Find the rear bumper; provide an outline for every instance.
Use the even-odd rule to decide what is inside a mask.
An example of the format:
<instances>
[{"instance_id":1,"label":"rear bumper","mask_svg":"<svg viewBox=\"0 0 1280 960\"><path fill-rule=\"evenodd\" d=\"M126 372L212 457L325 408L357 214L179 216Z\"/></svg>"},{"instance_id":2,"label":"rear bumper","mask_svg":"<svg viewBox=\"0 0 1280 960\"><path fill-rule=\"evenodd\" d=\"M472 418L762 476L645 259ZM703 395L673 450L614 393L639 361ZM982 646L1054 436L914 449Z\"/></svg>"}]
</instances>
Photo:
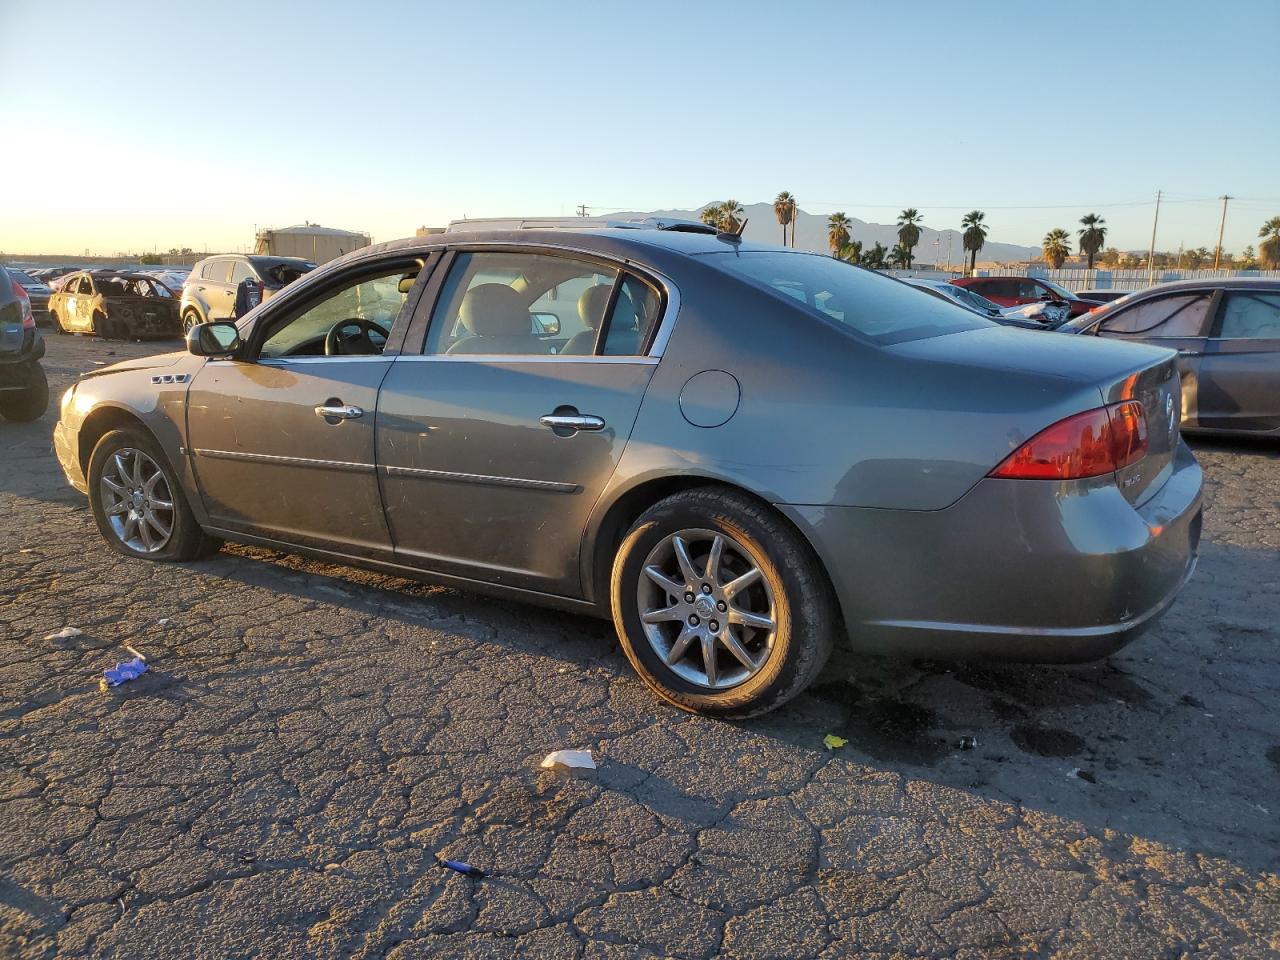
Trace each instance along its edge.
<instances>
[{"instance_id":1,"label":"rear bumper","mask_svg":"<svg viewBox=\"0 0 1280 960\"><path fill-rule=\"evenodd\" d=\"M831 574L853 645L859 650L893 655L964 659L985 658L1046 662L1079 662L1106 656L1135 638L1169 607L1195 568L1202 516L1202 472L1187 446L1180 442L1171 475L1162 488L1138 508L1129 503L1110 479L1066 482L985 479L948 509L928 512L829 507L782 506L810 538Z\"/></svg>"}]
</instances>

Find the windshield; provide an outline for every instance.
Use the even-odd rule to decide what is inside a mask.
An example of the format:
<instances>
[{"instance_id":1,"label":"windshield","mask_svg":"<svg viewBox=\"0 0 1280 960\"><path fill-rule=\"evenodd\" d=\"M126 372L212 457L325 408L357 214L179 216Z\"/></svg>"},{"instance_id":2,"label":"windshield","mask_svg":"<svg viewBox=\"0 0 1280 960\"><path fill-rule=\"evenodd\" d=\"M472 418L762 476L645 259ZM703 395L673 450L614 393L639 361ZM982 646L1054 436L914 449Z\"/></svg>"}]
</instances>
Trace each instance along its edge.
<instances>
[{"instance_id":1,"label":"windshield","mask_svg":"<svg viewBox=\"0 0 1280 960\"><path fill-rule=\"evenodd\" d=\"M909 285L831 257L813 254L773 252L725 252L704 255L710 264L788 299L805 304L812 312L876 342L886 344L988 327L988 322L970 312L934 298L917 296Z\"/></svg>"},{"instance_id":2,"label":"windshield","mask_svg":"<svg viewBox=\"0 0 1280 960\"><path fill-rule=\"evenodd\" d=\"M965 305L983 314L999 314L1000 310L998 305L973 291L948 283L949 291L954 291L953 296Z\"/></svg>"},{"instance_id":3,"label":"windshield","mask_svg":"<svg viewBox=\"0 0 1280 960\"><path fill-rule=\"evenodd\" d=\"M1056 293L1060 298L1068 300L1075 299L1075 295L1062 286L1049 280L1041 279L1042 283Z\"/></svg>"}]
</instances>

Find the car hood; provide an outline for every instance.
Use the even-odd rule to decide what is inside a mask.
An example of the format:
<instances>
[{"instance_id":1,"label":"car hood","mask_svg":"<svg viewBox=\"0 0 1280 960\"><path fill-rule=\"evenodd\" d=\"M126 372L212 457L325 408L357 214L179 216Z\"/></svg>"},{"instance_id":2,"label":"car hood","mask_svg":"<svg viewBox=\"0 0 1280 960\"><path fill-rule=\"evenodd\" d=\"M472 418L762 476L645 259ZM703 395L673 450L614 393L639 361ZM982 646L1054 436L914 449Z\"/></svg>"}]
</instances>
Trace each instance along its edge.
<instances>
[{"instance_id":1,"label":"car hood","mask_svg":"<svg viewBox=\"0 0 1280 960\"><path fill-rule=\"evenodd\" d=\"M115 373L170 367L182 360L193 355L180 351L175 352L128 360L83 373L81 379L89 379Z\"/></svg>"}]
</instances>

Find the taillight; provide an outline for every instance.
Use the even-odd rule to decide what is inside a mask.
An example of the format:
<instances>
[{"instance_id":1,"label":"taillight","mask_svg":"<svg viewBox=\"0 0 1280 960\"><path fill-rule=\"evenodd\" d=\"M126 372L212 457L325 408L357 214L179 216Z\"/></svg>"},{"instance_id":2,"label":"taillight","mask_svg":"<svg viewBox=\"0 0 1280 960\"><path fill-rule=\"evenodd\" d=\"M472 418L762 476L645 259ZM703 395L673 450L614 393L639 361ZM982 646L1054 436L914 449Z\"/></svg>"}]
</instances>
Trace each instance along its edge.
<instances>
[{"instance_id":1,"label":"taillight","mask_svg":"<svg viewBox=\"0 0 1280 960\"><path fill-rule=\"evenodd\" d=\"M1037 434L1008 456L989 476L1001 478L1061 480L1087 478L1115 472L1145 457L1147 450L1147 434L1144 410L1140 402L1131 400L1077 414L1056 423Z\"/></svg>"},{"instance_id":2,"label":"taillight","mask_svg":"<svg viewBox=\"0 0 1280 960\"><path fill-rule=\"evenodd\" d=\"M13 291L21 301L22 305L21 309L23 318L22 325L24 329L34 329L36 326L29 296L24 288L15 280L11 279L11 285Z\"/></svg>"}]
</instances>

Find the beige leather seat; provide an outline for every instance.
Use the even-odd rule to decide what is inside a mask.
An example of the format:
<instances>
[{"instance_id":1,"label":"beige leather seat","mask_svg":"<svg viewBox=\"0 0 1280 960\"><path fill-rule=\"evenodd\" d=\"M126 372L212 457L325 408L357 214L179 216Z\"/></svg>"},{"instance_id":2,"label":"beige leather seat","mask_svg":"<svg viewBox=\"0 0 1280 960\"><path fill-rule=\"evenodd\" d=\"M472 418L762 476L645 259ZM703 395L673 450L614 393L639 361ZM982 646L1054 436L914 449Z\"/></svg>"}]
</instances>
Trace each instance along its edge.
<instances>
[{"instance_id":1,"label":"beige leather seat","mask_svg":"<svg viewBox=\"0 0 1280 960\"><path fill-rule=\"evenodd\" d=\"M464 297L459 312L459 319L470 336L455 343L448 349L447 354L545 354L550 352L548 346L533 335L531 317L519 294L509 286L499 283L480 284L469 290Z\"/></svg>"},{"instance_id":2,"label":"beige leather seat","mask_svg":"<svg viewBox=\"0 0 1280 960\"><path fill-rule=\"evenodd\" d=\"M603 322L606 308L612 288L612 284L597 284L584 291L578 302L579 316L586 329L570 338L561 353L569 355L588 355L593 352L598 329ZM635 308L624 287L619 296L607 337L606 355L633 355L639 350L639 333Z\"/></svg>"}]
</instances>

